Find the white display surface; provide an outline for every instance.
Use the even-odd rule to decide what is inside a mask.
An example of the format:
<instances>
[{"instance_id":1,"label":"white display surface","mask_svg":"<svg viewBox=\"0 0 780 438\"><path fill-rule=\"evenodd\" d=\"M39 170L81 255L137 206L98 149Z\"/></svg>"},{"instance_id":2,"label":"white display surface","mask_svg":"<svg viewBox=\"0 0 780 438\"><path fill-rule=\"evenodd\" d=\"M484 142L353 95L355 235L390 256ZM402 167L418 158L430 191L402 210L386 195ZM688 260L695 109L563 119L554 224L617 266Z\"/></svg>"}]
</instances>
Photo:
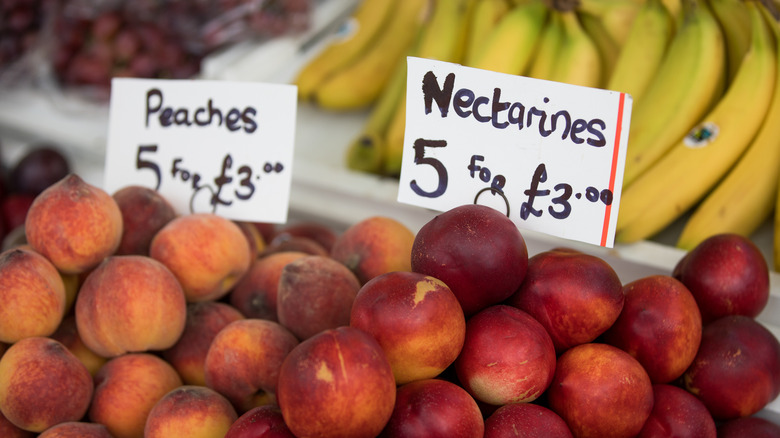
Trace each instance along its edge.
<instances>
[{"instance_id":1,"label":"white display surface","mask_svg":"<svg viewBox=\"0 0 780 438\"><path fill-rule=\"evenodd\" d=\"M302 218L318 220L343 229L369 216L384 215L396 218L415 232L436 215L436 211L397 202L398 184L397 180L346 170L344 163L346 146L358 134L368 112L334 113L320 110L307 103L298 103L289 215L291 222ZM68 148L74 169L89 183L102 186L108 119L108 105L86 101L51 90L19 88L0 90L0 140L7 163L19 158L27 145L37 141L51 141ZM257 45L243 44L205 60L203 78L208 79L289 83L294 73L317 50L317 46L304 53L298 49L308 40L307 36L285 38ZM554 237L531 231L523 231L530 254L560 246L567 246L602 257L613 266L624 283L652 274L669 274L684 253L671 245L678 230L674 226L650 241L616 245L611 249ZM772 287L769 304L758 319L780 339L780 274L773 272L770 278ZM355 0L333 1L327 3L334 9L320 10L315 17L322 27L354 4ZM771 224L767 224L753 237L766 256L771 257ZM759 415L780 423L780 398L769 404Z\"/></svg>"}]
</instances>

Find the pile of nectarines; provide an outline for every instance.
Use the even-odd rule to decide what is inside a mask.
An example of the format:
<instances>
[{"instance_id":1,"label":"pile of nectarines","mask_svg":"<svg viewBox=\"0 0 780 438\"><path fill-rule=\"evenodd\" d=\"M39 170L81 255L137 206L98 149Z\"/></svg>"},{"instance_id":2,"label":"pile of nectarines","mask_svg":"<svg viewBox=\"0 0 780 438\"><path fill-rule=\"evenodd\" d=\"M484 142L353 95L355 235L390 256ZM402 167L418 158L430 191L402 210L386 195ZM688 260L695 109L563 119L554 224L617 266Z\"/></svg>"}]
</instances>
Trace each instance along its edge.
<instances>
[{"instance_id":1,"label":"pile of nectarines","mask_svg":"<svg viewBox=\"0 0 780 438\"><path fill-rule=\"evenodd\" d=\"M623 284L615 270L603 258L564 246L529 254L521 231L503 214L487 206L464 205L439 214L414 233L396 219L380 216L363 218L342 231L314 222L279 225L233 221L211 213L177 215L159 192L131 185L111 195L71 174L42 191L31 204L25 223L26 241L0 252L0 437L8 437L368 437L705 437L780 436L780 427L757 414L780 394L780 342L755 317L767 306L770 290L768 264L751 241L736 235L715 235L685 255L667 275L652 275Z\"/></svg>"}]
</instances>

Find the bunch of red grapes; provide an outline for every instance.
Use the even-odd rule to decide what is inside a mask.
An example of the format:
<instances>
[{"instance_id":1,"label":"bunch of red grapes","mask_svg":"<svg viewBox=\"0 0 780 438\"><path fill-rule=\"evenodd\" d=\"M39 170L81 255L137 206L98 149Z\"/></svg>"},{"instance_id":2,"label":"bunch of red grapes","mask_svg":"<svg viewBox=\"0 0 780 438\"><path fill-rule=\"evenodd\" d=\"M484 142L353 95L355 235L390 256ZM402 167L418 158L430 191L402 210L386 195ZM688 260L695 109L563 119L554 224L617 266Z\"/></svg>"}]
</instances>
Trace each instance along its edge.
<instances>
[{"instance_id":1,"label":"bunch of red grapes","mask_svg":"<svg viewBox=\"0 0 780 438\"><path fill-rule=\"evenodd\" d=\"M44 0L0 0L0 72L26 54L37 43L43 24L43 14Z\"/></svg>"}]
</instances>

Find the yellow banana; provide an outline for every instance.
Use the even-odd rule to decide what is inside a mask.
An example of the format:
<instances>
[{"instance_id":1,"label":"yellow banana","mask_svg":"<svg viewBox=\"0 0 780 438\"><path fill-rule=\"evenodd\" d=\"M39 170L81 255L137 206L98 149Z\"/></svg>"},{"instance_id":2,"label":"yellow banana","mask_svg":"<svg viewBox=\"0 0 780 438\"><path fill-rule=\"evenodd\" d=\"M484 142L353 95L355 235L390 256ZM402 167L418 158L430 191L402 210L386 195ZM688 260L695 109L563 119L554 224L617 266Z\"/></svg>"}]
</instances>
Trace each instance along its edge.
<instances>
[{"instance_id":1,"label":"yellow banana","mask_svg":"<svg viewBox=\"0 0 780 438\"><path fill-rule=\"evenodd\" d=\"M595 44L600 54L602 75L601 82L605 84L614 68L621 49L620 45L614 40L599 18L590 14L584 13L579 13L578 16L583 28Z\"/></svg>"},{"instance_id":2,"label":"yellow banana","mask_svg":"<svg viewBox=\"0 0 780 438\"><path fill-rule=\"evenodd\" d=\"M563 32L560 44L556 53L549 79L554 81L590 87L602 87L602 71L600 54L597 47L591 37L585 32L574 9L565 11L559 11Z\"/></svg>"},{"instance_id":3,"label":"yellow banana","mask_svg":"<svg viewBox=\"0 0 780 438\"><path fill-rule=\"evenodd\" d=\"M481 0L475 2L473 11L469 19L469 26L467 34L467 41L463 61L464 65L472 65L474 56L480 53L488 34L492 31L501 18L509 11L509 4L507 0Z\"/></svg>"},{"instance_id":4,"label":"yellow banana","mask_svg":"<svg viewBox=\"0 0 780 438\"><path fill-rule=\"evenodd\" d=\"M473 0L437 0L429 22L422 31L419 42L412 51L413 56L449 62L460 62L463 55L462 46L462 37L470 19L473 8ZM405 130L406 110L406 96L404 91L395 109L384 138L385 143L382 173L391 176L399 176L400 170Z\"/></svg>"},{"instance_id":5,"label":"yellow banana","mask_svg":"<svg viewBox=\"0 0 780 438\"><path fill-rule=\"evenodd\" d=\"M553 65L556 59L558 51L563 39L563 24L561 14L557 9L554 8L549 11L547 21L543 28L529 66L525 74L532 78L549 80L551 76Z\"/></svg>"},{"instance_id":6,"label":"yellow banana","mask_svg":"<svg viewBox=\"0 0 780 438\"><path fill-rule=\"evenodd\" d=\"M734 167L729 172L695 209L687 220L677 241L677 246L688 251L709 236L720 233L735 233L748 237L770 216L775 205L780 174L780 122L780 74L776 74L772 100L762 125L756 136ZM771 27L775 36L777 72L780 72L780 44L776 44L780 37L780 28L775 21ZM770 23L774 21L772 17L767 17Z\"/></svg>"},{"instance_id":7,"label":"yellow banana","mask_svg":"<svg viewBox=\"0 0 780 438\"><path fill-rule=\"evenodd\" d=\"M357 60L335 73L323 82L314 92L313 98L321 107L332 110L351 110L365 108L374 103L391 77L394 66L404 58L425 20L429 0L405 0L398 2L382 32Z\"/></svg>"},{"instance_id":8,"label":"yellow banana","mask_svg":"<svg viewBox=\"0 0 780 438\"><path fill-rule=\"evenodd\" d=\"M385 136L392 119L399 104L406 91L406 85L407 71L405 59L397 64L391 78L371 110L367 120L358 136L351 141L347 148L345 161L348 169L376 174L380 174L383 169L386 152Z\"/></svg>"},{"instance_id":9,"label":"yellow banana","mask_svg":"<svg viewBox=\"0 0 780 438\"><path fill-rule=\"evenodd\" d=\"M675 25L677 28L682 23L684 15L683 12L683 1L687 0L662 0L662 2L666 7L669 11L674 19Z\"/></svg>"},{"instance_id":10,"label":"yellow banana","mask_svg":"<svg viewBox=\"0 0 780 438\"><path fill-rule=\"evenodd\" d=\"M660 67L674 33L674 20L668 9L663 5L662 0L647 0L638 12L635 18L635 23L625 41L606 86L607 89L624 92L631 95L635 106L640 99L648 85Z\"/></svg>"},{"instance_id":11,"label":"yellow banana","mask_svg":"<svg viewBox=\"0 0 780 438\"><path fill-rule=\"evenodd\" d=\"M510 74L518 75L524 72L528 66L545 22L548 8L541 0L537 0L513 7L506 13L486 36L481 48L476 54L472 54L471 58L467 65L477 68Z\"/></svg>"},{"instance_id":12,"label":"yellow banana","mask_svg":"<svg viewBox=\"0 0 780 438\"><path fill-rule=\"evenodd\" d=\"M602 23L606 31L619 46L622 46L632 26L633 21L643 1L615 0L580 0L576 7L577 11L583 14L589 14L599 19Z\"/></svg>"},{"instance_id":13,"label":"yellow banana","mask_svg":"<svg viewBox=\"0 0 780 438\"><path fill-rule=\"evenodd\" d=\"M651 237L664 228L702 199L729 170L751 142L761 126L771 102L777 75L777 58L774 38L757 5L750 1L749 5L751 20L751 45L731 86L711 112L706 115L694 129L623 192L619 207L619 211L615 240L622 243L633 242Z\"/></svg>"},{"instance_id":14,"label":"yellow banana","mask_svg":"<svg viewBox=\"0 0 780 438\"><path fill-rule=\"evenodd\" d=\"M393 0L363 0L357 7L346 24L346 35L337 38L332 41L320 52L304 65L298 73L293 82L297 85L299 98L306 100L310 99L315 89L330 75L349 64L359 57L374 40L384 27L397 3Z\"/></svg>"},{"instance_id":15,"label":"yellow banana","mask_svg":"<svg viewBox=\"0 0 780 438\"><path fill-rule=\"evenodd\" d=\"M750 44L750 18L744 0L708 0L712 11L722 27L726 44L727 62L727 84L732 80Z\"/></svg>"},{"instance_id":16,"label":"yellow banana","mask_svg":"<svg viewBox=\"0 0 780 438\"><path fill-rule=\"evenodd\" d=\"M630 186L634 180L661 157L691 129L701 117L707 113L721 96L725 79L725 52L723 36L719 25L704 2L691 0L685 3L685 20L670 43L668 50L652 81L648 85L640 100L634 103L626 155L623 187Z\"/></svg>"}]
</instances>

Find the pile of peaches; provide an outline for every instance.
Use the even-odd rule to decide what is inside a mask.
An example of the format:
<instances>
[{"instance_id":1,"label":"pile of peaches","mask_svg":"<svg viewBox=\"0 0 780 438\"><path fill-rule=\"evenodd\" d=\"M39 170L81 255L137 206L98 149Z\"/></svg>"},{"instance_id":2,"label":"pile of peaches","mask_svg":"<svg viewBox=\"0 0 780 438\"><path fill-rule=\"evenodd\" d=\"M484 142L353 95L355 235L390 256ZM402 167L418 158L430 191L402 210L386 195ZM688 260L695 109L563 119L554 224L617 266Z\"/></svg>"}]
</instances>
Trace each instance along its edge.
<instances>
[{"instance_id":1,"label":"pile of peaches","mask_svg":"<svg viewBox=\"0 0 780 438\"><path fill-rule=\"evenodd\" d=\"M439 214L414 233L392 217L376 216L361 219L342 232L314 222L278 225L234 221L209 213L178 215L157 191L130 185L110 195L71 173L42 191L31 204L25 220L25 240L0 254L0 437L267 437L737 437L780 436L780 427L759 414L780 394L780 342L756 317L768 304L770 285L767 262L752 242L737 235L715 235L685 255L668 275L652 275L624 284L605 259L571 248L554 248L530 255L520 230L506 216L487 206L464 205Z\"/></svg>"}]
</instances>

